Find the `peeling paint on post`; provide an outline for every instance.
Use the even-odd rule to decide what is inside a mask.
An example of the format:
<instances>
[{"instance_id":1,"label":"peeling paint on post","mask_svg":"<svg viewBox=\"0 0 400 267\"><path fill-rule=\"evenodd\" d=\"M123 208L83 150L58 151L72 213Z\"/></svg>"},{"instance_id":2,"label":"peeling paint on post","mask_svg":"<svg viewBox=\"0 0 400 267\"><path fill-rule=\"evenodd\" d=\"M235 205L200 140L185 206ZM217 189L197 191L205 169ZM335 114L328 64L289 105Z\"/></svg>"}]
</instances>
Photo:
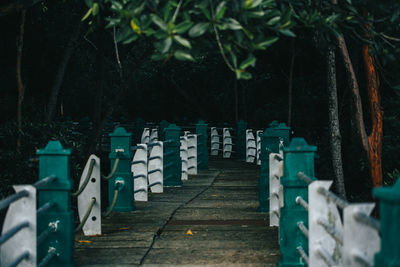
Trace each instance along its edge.
<instances>
[{"instance_id":1,"label":"peeling paint on post","mask_svg":"<svg viewBox=\"0 0 400 267\"><path fill-rule=\"evenodd\" d=\"M309 146L303 138L294 138L288 147L284 149L284 171L281 180L281 184L283 185L284 205L281 210L280 225L279 231L281 256L279 260L279 266L305 266L305 263L297 252L296 247L301 246L308 255L308 241L301 231L298 229L297 222L302 222L308 228L308 212L300 205L295 202L298 195L308 202L308 184L297 178L297 173L300 171L310 177L314 178L314 158L317 148L314 146Z\"/></svg>"},{"instance_id":2,"label":"peeling paint on post","mask_svg":"<svg viewBox=\"0 0 400 267\"><path fill-rule=\"evenodd\" d=\"M374 266L386 267L393 266L400 266L400 243L399 239L400 235L400 228L398 223L400 220L400 176L394 186L383 188L375 188L373 191L373 195L379 200L380 208L380 224L381 246L381 250L374 256Z\"/></svg>"}]
</instances>

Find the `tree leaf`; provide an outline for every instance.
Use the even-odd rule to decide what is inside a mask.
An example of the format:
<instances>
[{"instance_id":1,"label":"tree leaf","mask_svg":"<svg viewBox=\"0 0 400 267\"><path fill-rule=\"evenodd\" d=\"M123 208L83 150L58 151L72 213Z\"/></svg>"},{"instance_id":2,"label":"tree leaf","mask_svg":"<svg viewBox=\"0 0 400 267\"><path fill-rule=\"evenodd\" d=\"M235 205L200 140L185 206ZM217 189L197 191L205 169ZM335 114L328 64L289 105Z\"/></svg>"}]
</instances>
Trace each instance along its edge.
<instances>
[{"instance_id":1,"label":"tree leaf","mask_svg":"<svg viewBox=\"0 0 400 267\"><path fill-rule=\"evenodd\" d=\"M223 17L226 10L226 2L224 1L222 1L217 7L216 9L215 20L218 21Z\"/></svg>"},{"instance_id":2,"label":"tree leaf","mask_svg":"<svg viewBox=\"0 0 400 267\"><path fill-rule=\"evenodd\" d=\"M291 37L296 37L295 32L294 34L291 30L287 29L280 29L279 32L286 36Z\"/></svg>"},{"instance_id":3,"label":"tree leaf","mask_svg":"<svg viewBox=\"0 0 400 267\"><path fill-rule=\"evenodd\" d=\"M139 35L135 34L132 35L132 36L128 38L124 41L122 43L125 45L130 43L138 39Z\"/></svg>"},{"instance_id":4,"label":"tree leaf","mask_svg":"<svg viewBox=\"0 0 400 267\"><path fill-rule=\"evenodd\" d=\"M153 54L151 57L152 60L158 61L163 59L167 57L167 55L165 54Z\"/></svg>"},{"instance_id":5,"label":"tree leaf","mask_svg":"<svg viewBox=\"0 0 400 267\"><path fill-rule=\"evenodd\" d=\"M211 20L211 15L209 10L205 8L201 8L201 10L208 20Z\"/></svg>"},{"instance_id":6,"label":"tree leaf","mask_svg":"<svg viewBox=\"0 0 400 267\"><path fill-rule=\"evenodd\" d=\"M242 27L238 21L232 18L227 18L225 21L225 23L229 29L234 30L241 30L242 28Z\"/></svg>"},{"instance_id":7,"label":"tree leaf","mask_svg":"<svg viewBox=\"0 0 400 267\"><path fill-rule=\"evenodd\" d=\"M258 6L262 3L262 0L247 0L245 1L244 2L243 7L246 9L250 9L254 8Z\"/></svg>"},{"instance_id":8,"label":"tree leaf","mask_svg":"<svg viewBox=\"0 0 400 267\"><path fill-rule=\"evenodd\" d=\"M178 35L176 35L173 37L176 42L183 46L187 48L191 48L191 46L190 42L186 39Z\"/></svg>"},{"instance_id":9,"label":"tree leaf","mask_svg":"<svg viewBox=\"0 0 400 267\"><path fill-rule=\"evenodd\" d=\"M136 32L139 36L142 32L138 24L138 23L137 19L133 18L132 18L130 22L130 25L133 31Z\"/></svg>"},{"instance_id":10,"label":"tree leaf","mask_svg":"<svg viewBox=\"0 0 400 267\"><path fill-rule=\"evenodd\" d=\"M162 30L166 32L167 32L168 27L167 26L167 25L161 18L154 14L151 14L151 18L154 23Z\"/></svg>"},{"instance_id":11,"label":"tree leaf","mask_svg":"<svg viewBox=\"0 0 400 267\"><path fill-rule=\"evenodd\" d=\"M182 22L175 26L174 31L179 34L185 33L188 30L192 27L193 23L192 21L186 21Z\"/></svg>"},{"instance_id":12,"label":"tree leaf","mask_svg":"<svg viewBox=\"0 0 400 267\"><path fill-rule=\"evenodd\" d=\"M186 52L181 50L177 50L176 52L175 50L174 56L176 59L184 61L194 61L194 59L190 54Z\"/></svg>"},{"instance_id":13,"label":"tree leaf","mask_svg":"<svg viewBox=\"0 0 400 267\"><path fill-rule=\"evenodd\" d=\"M237 79L241 79L248 80L252 78L252 77L251 73L247 72L244 72L246 71L240 69L236 69L235 71L236 77Z\"/></svg>"},{"instance_id":14,"label":"tree leaf","mask_svg":"<svg viewBox=\"0 0 400 267\"><path fill-rule=\"evenodd\" d=\"M206 22L200 22L193 26L189 31L189 36L192 37L197 37L203 35L207 30L210 25L210 23Z\"/></svg>"},{"instance_id":15,"label":"tree leaf","mask_svg":"<svg viewBox=\"0 0 400 267\"><path fill-rule=\"evenodd\" d=\"M172 43L172 38L168 37L162 42L161 49L161 53L166 53L170 50Z\"/></svg>"},{"instance_id":16,"label":"tree leaf","mask_svg":"<svg viewBox=\"0 0 400 267\"><path fill-rule=\"evenodd\" d=\"M117 11L121 11L123 9L123 5L117 1L112 1L111 9Z\"/></svg>"},{"instance_id":17,"label":"tree leaf","mask_svg":"<svg viewBox=\"0 0 400 267\"><path fill-rule=\"evenodd\" d=\"M251 41L252 40L254 39L254 35L248 30L245 28L242 29L243 31Z\"/></svg>"},{"instance_id":18,"label":"tree leaf","mask_svg":"<svg viewBox=\"0 0 400 267\"><path fill-rule=\"evenodd\" d=\"M267 25L272 26L276 24L278 22L279 22L281 17L279 16L278 16L271 18L267 23Z\"/></svg>"},{"instance_id":19,"label":"tree leaf","mask_svg":"<svg viewBox=\"0 0 400 267\"><path fill-rule=\"evenodd\" d=\"M86 20L91 14L92 12L92 8L90 8L81 20L82 21Z\"/></svg>"},{"instance_id":20,"label":"tree leaf","mask_svg":"<svg viewBox=\"0 0 400 267\"><path fill-rule=\"evenodd\" d=\"M256 46L258 46L264 48L264 49L279 40L279 38L277 37L270 37L261 42L256 44Z\"/></svg>"},{"instance_id":21,"label":"tree leaf","mask_svg":"<svg viewBox=\"0 0 400 267\"><path fill-rule=\"evenodd\" d=\"M256 61L256 57L255 59L254 55L250 54L248 58L241 63L239 68L243 70L250 66L253 66L254 67Z\"/></svg>"},{"instance_id":22,"label":"tree leaf","mask_svg":"<svg viewBox=\"0 0 400 267\"><path fill-rule=\"evenodd\" d=\"M99 11L99 7L98 3L94 3L92 8L92 12L93 16L96 16L97 15Z\"/></svg>"}]
</instances>

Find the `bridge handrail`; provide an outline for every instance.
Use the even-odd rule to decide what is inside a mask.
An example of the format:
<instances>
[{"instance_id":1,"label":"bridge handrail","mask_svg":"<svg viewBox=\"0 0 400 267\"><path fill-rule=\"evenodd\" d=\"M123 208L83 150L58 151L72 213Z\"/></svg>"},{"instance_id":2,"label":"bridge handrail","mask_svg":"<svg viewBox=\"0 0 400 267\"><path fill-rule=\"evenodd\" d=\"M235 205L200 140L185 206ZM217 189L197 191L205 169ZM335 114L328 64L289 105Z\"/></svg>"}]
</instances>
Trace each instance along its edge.
<instances>
[{"instance_id":1,"label":"bridge handrail","mask_svg":"<svg viewBox=\"0 0 400 267\"><path fill-rule=\"evenodd\" d=\"M391 254L392 258L388 257L393 249L386 251L387 246L381 247L384 242L391 242L393 247L400 247L399 241L389 237L387 233L388 229L394 230L393 226L387 225L383 229L380 223L393 224L396 220L396 212L389 212L388 207L381 212L381 221L369 216L376 204L372 203L349 203L329 190L333 181L317 180L312 176L307 174L313 174L313 154L314 148L306 144L304 139L293 141L294 145L285 150L284 158L288 158L289 162L283 162L285 173L283 181L285 196L284 211L279 218L281 253L281 264L317 266L388 266L394 262L398 263L398 256ZM400 198L399 194L400 182L400 177L393 187L378 189L374 189L374 194L382 198L381 205L389 205L398 211L400 204ZM275 156L271 153L270 168L276 168L274 164ZM302 237L291 232L286 234L285 230L297 229ZM297 252L299 261L293 262L293 256ZM302 212L295 206L301 206ZM298 214L297 218L290 214ZM288 156L287 153L296 153ZM276 178L271 175L271 180ZM306 216L301 215L305 212Z\"/></svg>"},{"instance_id":2,"label":"bridge handrail","mask_svg":"<svg viewBox=\"0 0 400 267\"><path fill-rule=\"evenodd\" d=\"M40 235L36 238L37 226L37 217L44 215L52 205L49 201L37 210L36 208L37 190L56 181L57 177L53 174L42 179L31 185L20 185L14 186L16 192L0 201L0 209L8 208L6 216L4 220L2 232L0 239L0 262L2 266L16 266L25 261L25 266L36 266L36 251L38 246L46 236Z\"/></svg>"}]
</instances>

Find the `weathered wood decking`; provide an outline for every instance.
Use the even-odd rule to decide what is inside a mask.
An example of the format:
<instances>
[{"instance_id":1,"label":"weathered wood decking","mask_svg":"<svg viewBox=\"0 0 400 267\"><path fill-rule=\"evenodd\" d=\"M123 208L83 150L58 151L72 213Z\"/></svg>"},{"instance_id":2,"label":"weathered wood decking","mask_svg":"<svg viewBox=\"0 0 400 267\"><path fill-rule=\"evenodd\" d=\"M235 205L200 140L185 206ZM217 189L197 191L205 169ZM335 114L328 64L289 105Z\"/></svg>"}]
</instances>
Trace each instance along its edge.
<instances>
[{"instance_id":1,"label":"weathered wood decking","mask_svg":"<svg viewBox=\"0 0 400 267\"><path fill-rule=\"evenodd\" d=\"M210 162L210 171L200 171L199 175L190 177L181 188L165 188L164 194L150 194L149 201L144 203L136 202L137 211L127 213L115 213L110 219L103 219L103 235L99 237L85 237L80 234L76 236L75 261L77 266L112 266L163 265L167 266L212 265L226 266L230 265L275 266L279 257L279 247L277 241L277 230L268 226L268 214L256 212L258 204L257 192L258 170L256 166L242 162L218 159ZM189 229L193 234L188 233Z\"/></svg>"}]
</instances>

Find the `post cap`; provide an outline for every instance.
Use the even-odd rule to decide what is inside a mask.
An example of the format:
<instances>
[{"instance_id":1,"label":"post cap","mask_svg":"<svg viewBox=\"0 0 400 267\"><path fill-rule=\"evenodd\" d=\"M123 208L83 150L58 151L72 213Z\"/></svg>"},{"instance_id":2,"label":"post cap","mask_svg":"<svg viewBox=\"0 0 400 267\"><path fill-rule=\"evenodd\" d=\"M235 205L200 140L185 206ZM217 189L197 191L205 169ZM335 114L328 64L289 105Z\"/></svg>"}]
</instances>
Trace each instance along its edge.
<instances>
[{"instance_id":1,"label":"post cap","mask_svg":"<svg viewBox=\"0 0 400 267\"><path fill-rule=\"evenodd\" d=\"M131 133L129 133L124 129L126 128L120 127L119 127L115 129L113 133L109 134L110 137L130 137L131 135Z\"/></svg>"},{"instance_id":2,"label":"post cap","mask_svg":"<svg viewBox=\"0 0 400 267\"><path fill-rule=\"evenodd\" d=\"M290 147L284 148L284 152L313 152L317 151L317 147L308 145L304 138L293 138L289 146Z\"/></svg>"},{"instance_id":3,"label":"post cap","mask_svg":"<svg viewBox=\"0 0 400 267\"><path fill-rule=\"evenodd\" d=\"M206 121L200 120L199 120L197 124L198 125L208 125L204 122Z\"/></svg>"},{"instance_id":4,"label":"post cap","mask_svg":"<svg viewBox=\"0 0 400 267\"><path fill-rule=\"evenodd\" d=\"M279 122L275 120L274 120L269 124L270 125L268 126L273 128L278 126L279 124Z\"/></svg>"},{"instance_id":5,"label":"post cap","mask_svg":"<svg viewBox=\"0 0 400 267\"><path fill-rule=\"evenodd\" d=\"M383 200L384 202L399 203L400 203L400 178L399 176L396 182L393 186L389 187L385 187L375 188L373 189L373 193L374 197L378 198L379 200Z\"/></svg>"},{"instance_id":6,"label":"post cap","mask_svg":"<svg viewBox=\"0 0 400 267\"><path fill-rule=\"evenodd\" d=\"M62 145L59 140L55 140L53 141L49 141L45 148L43 149L37 150L36 154L39 155L64 155L69 156L71 153L71 149L64 149Z\"/></svg>"},{"instance_id":7,"label":"post cap","mask_svg":"<svg viewBox=\"0 0 400 267\"><path fill-rule=\"evenodd\" d=\"M290 126L289 128L285 123L279 123L276 127L277 130L290 130Z\"/></svg>"},{"instance_id":8,"label":"post cap","mask_svg":"<svg viewBox=\"0 0 400 267\"><path fill-rule=\"evenodd\" d=\"M275 132L275 128L271 127L267 128L263 133L262 136L266 137L277 136L278 136L276 130Z\"/></svg>"},{"instance_id":9,"label":"post cap","mask_svg":"<svg viewBox=\"0 0 400 267\"><path fill-rule=\"evenodd\" d=\"M179 131L182 129L175 124L170 124L166 129L166 130L170 130Z\"/></svg>"}]
</instances>

